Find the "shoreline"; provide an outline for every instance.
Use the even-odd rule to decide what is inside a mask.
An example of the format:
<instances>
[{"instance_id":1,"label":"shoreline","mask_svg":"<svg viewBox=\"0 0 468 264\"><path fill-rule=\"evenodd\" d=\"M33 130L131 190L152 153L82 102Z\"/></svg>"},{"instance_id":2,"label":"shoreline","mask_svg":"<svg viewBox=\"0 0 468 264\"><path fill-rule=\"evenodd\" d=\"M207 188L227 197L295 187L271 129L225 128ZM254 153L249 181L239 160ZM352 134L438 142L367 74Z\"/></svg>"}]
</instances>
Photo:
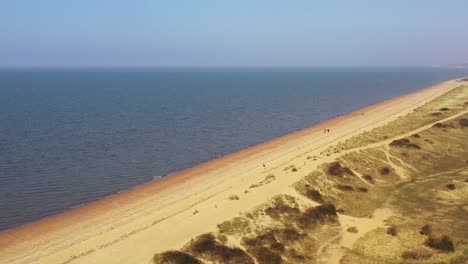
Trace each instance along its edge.
<instances>
[{"instance_id":1,"label":"shoreline","mask_svg":"<svg viewBox=\"0 0 468 264\"><path fill-rule=\"evenodd\" d=\"M92 225L97 223L113 211L117 214L136 204L150 200L156 200L173 191L178 192L177 188L192 182L195 184L213 176L212 174L221 169L225 169L240 162L247 162L258 157L270 166L269 162L273 163L276 157L271 155L279 148L290 142L298 141L317 132L321 132L325 128L332 128L332 133L334 127L359 118L366 118L367 113L375 111L383 111L392 105L405 100L420 95L434 91L434 95L425 97L414 103L412 108L403 110L411 110L429 101L454 88L458 85L458 79L450 80L410 93L383 101L325 121L307 128L301 129L247 148L201 163L190 168L175 172L125 191L120 192L62 213L48 217L10 229L0 232L0 257L5 253L1 251L6 251L26 241L37 239L47 239L43 236L58 234L63 230L84 224ZM262 166L262 163L248 167L244 173L258 169ZM370 126L367 126L351 133L361 133L362 129L366 130ZM331 145L326 141L324 146ZM454 86L447 89L446 85ZM436 93L441 88L441 94ZM336 137L333 141L341 139Z\"/></svg>"},{"instance_id":2,"label":"shoreline","mask_svg":"<svg viewBox=\"0 0 468 264\"><path fill-rule=\"evenodd\" d=\"M412 92L378 102L356 109L346 113L343 113L334 117L320 121L307 127L294 130L290 132L287 132L279 136L264 141L227 154L215 157L204 161L198 162L194 165L186 168L176 169L163 175L153 176L152 180L135 186L128 189L121 190L114 193L103 195L99 197L95 200L76 203L67 208L51 214L39 218L35 220L29 221L0 231L0 239L3 233L4 234L14 230L45 221L52 218L75 211L84 207L90 206L97 202L108 199L114 196L140 188L148 184L155 184L156 182L168 177L174 177L181 173L184 173L206 163L212 162L227 156L235 154L251 148L253 148L271 141L279 140L289 135L305 130L310 129L341 117L349 115L375 105L391 100L422 91L423 90L431 88L433 86Z\"/></svg>"}]
</instances>

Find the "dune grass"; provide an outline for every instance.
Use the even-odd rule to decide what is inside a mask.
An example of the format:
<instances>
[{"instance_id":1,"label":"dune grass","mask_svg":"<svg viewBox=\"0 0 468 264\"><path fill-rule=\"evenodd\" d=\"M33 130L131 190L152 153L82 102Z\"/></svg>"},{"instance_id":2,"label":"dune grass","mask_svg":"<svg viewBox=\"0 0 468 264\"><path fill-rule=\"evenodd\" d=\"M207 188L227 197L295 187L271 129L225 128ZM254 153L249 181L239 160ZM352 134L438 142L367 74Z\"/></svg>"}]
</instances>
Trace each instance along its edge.
<instances>
[{"instance_id":1,"label":"dune grass","mask_svg":"<svg viewBox=\"0 0 468 264\"><path fill-rule=\"evenodd\" d=\"M466 109L464 103L466 100L466 94L468 94L468 85L461 85L458 87L453 89L447 93L424 105L416 109L407 115L385 125L363 133L348 140L339 143L334 149L342 150L360 147L399 135L445 118ZM439 111L444 108L448 109L445 111ZM434 115L430 113L439 113Z\"/></svg>"}]
</instances>

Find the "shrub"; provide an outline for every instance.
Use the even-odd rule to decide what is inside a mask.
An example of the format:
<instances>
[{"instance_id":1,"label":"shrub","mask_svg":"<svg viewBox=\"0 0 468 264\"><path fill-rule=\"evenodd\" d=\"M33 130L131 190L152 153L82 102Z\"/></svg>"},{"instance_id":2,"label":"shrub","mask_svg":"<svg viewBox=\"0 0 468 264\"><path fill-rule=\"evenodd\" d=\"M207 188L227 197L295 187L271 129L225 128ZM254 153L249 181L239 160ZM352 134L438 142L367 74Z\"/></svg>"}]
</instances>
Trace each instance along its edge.
<instances>
[{"instance_id":1,"label":"shrub","mask_svg":"<svg viewBox=\"0 0 468 264\"><path fill-rule=\"evenodd\" d=\"M274 229L262 234L256 236L256 237L249 238L243 237L242 242L247 248L247 252L248 252L257 259L258 263L281 263L284 261L278 253L279 252L285 252L286 248L283 243L282 243L276 239L276 236L280 237L284 237L284 232L292 234L291 232L299 234L293 229Z\"/></svg>"},{"instance_id":2,"label":"shrub","mask_svg":"<svg viewBox=\"0 0 468 264\"><path fill-rule=\"evenodd\" d=\"M348 175L352 175L352 176L356 174L352 171L352 170L347 167L343 167L342 169L343 173L347 174Z\"/></svg>"},{"instance_id":3,"label":"shrub","mask_svg":"<svg viewBox=\"0 0 468 264\"><path fill-rule=\"evenodd\" d=\"M372 176L368 175L363 175L362 178L366 180L368 182L373 184L375 182Z\"/></svg>"},{"instance_id":4,"label":"shrub","mask_svg":"<svg viewBox=\"0 0 468 264\"><path fill-rule=\"evenodd\" d=\"M290 170L293 172L295 172L299 170L295 167L294 167Z\"/></svg>"},{"instance_id":5,"label":"shrub","mask_svg":"<svg viewBox=\"0 0 468 264\"><path fill-rule=\"evenodd\" d=\"M230 200L239 200L240 199L238 195L231 195L227 198Z\"/></svg>"},{"instance_id":6,"label":"shrub","mask_svg":"<svg viewBox=\"0 0 468 264\"><path fill-rule=\"evenodd\" d=\"M275 251L282 252L285 250L285 246L281 243L279 242L275 242L271 244L270 248Z\"/></svg>"},{"instance_id":7,"label":"shrub","mask_svg":"<svg viewBox=\"0 0 468 264\"><path fill-rule=\"evenodd\" d=\"M437 123L432 126L435 128L446 128L449 127L445 124L439 123Z\"/></svg>"},{"instance_id":8,"label":"shrub","mask_svg":"<svg viewBox=\"0 0 468 264\"><path fill-rule=\"evenodd\" d=\"M422 235L431 235L432 233L432 226L430 224L426 224L421 228L420 233Z\"/></svg>"},{"instance_id":9,"label":"shrub","mask_svg":"<svg viewBox=\"0 0 468 264\"><path fill-rule=\"evenodd\" d=\"M343 191L354 191L354 188L352 186L348 185L339 184L338 183L337 188Z\"/></svg>"},{"instance_id":10,"label":"shrub","mask_svg":"<svg viewBox=\"0 0 468 264\"><path fill-rule=\"evenodd\" d=\"M342 176L345 174L350 175L355 175L355 174L352 170L347 167L342 167L340 163L338 162L332 162L327 164L326 170L329 175L341 177Z\"/></svg>"},{"instance_id":11,"label":"shrub","mask_svg":"<svg viewBox=\"0 0 468 264\"><path fill-rule=\"evenodd\" d=\"M449 111L449 109L445 107L440 109L438 110L440 111Z\"/></svg>"},{"instance_id":12,"label":"shrub","mask_svg":"<svg viewBox=\"0 0 468 264\"><path fill-rule=\"evenodd\" d=\"M327 173L333 176L343 176L343 173L341 169L341 164L338 162L333 162L328 164L327 165Z\"/></svg>"},{"instance_id":13,"label":"shrub","mask_svg":"<svg viewBox=\"0 0 468 264\"><path fill-rule=\"evenodd\" d=\"M240 248L233 248L223 245L216 240L213 234L209 233L198 236L194 241L193 239L187 247L187 251L195 255L212 262L229 263L235 264L242 263L254 264L253 259Z\"/></svg>"},{"instance_id":14,"label":"shrub","mask_svg":"<svg viewBox=\"0 0 468 264\"><path fill-rule=\"evenodd\" d=\"M460 126L464 127L468 127L468 120L467 118L463 118L459 120L459 122Z\"/></svg>"},{"instance_id":15,"label":"shrub","mask_svg":"<svg viewBox=\"0 0 468 264\"><path fill-rule=\"evenodd\" d=\"M259 264L279 264L283 263L283 260L279 254L273 251L266 247L262 246L258 247L253 247L248 249L248 251L251 255L255 257L255 258Z\"/></svg>"},{"instance_id":16,"label":"shrub","mask_svg":"<svg viewBox=\"0 0 468 264\"><path fill-rule=\"evenodd\" d=\"M307 189L305 195L308 198L314 201L319 203L323 203L324 201L319 191L318 191L314 189Z\"/></svg>"},{"instance_id":17,"label":"shrub","mask_svg":"<svg viewBox=\"0 0 468 264\"><path fill-rule=\"evenodd\" d=\"M416 134L411 135L411 137L416 138L420 138L420 135L416 133Z\"/></svg>"},{"instance_id":18,"label":"shrub","mask_svg":"<svg viewBox=\"0 0 468 264\"><path fill-rule=\"evenodd\" d=\"M348 232L353 233L358 233L358 231L356 227L352 226L353 227L349 227L347 230Z\"/></svg>"},{"instance_id":19,"label":"shrub","mask_svg":"<svg viewBox=\"0 0 468 264\"><path fill-rule=\"evenodd\" d=\"M457 187L453 184L449 184L445 186L450 190L455 190L456 188Z\"/></svg>"},{"instance_id":20,"label":"shrub","mask_svg":"<svg viewBox=\"0 0 468 264\"><path fill-rule=\"evenodd\" d=\"M404 251L401 256L403 259L410 260L424 260L430 258L432 255L432 253L428 252L409 251Z\"/></svg>"},{"instance_id":21,"label":"shrub","mask_svg":"<svg viewBox=\"0 0 468 264\"><path fill-rule=\"evenodd\" d=\"M394 236L396 236L398 232L398 230L396 226L391 226L387 228L387 234Z\"/></svg>"},{"instance_id":22,"label":"shrub","mask_svg":"<svg viewBox=\"0 0 468 264\"><path fill-rule=\"evenodd\" d=\"M410 143L410 140L405 138L400 139L394 140L390 143L390 146L404 146Z\"/></svg>"},{"instance_id":23,"label":"shrub","mask_svg":"<svg viewBox=\"0 0 468 264\"><path fill-rule=\"evenodd\" d=\"M225 244L226 243L228 239L226 235L220 234L219 235L218 233L217 238L222 244Z\"/></svg>"},{"instance_id":24,"label":"shrub","mask_svg":"<svg viewBox=\"0 0 468 264\"><path fill-rule=\"evenodd\" d=\"M279 229L275 230L275 233L276 235L281 241L288 242L296 241L301 239L306 235L301 234L296 230L292 228L282 228L284 229Z\"/></svg>"},{"instance_id":25,"label":"shrub","mask_svg":"<svg viewBox=\"0 0 468 264\"><path fill-rule=\"evenodd\" d=\"M300 227L305 229L314 227L317 224L323 224L328 221L333 222L337 222L337 215L335 206L332 204L325 204L318 206L309 208L299 216L295 219Z\"/></svg>"},{"instance_id":26,"label":"shrub","mask_svg":"<svg viewBox=\"0 0 468 264\"><path fill-rule=\"evenodd\" d=\"M411 143L409 139L403 138L402 139L398 139L391 142L389 145L395 147L403 147L416 149L420 149L421 147L419 145Z\"/></svg>"},{"instance_id":27,"label":"shrub","mask_svg":"<svg viewBox=\"0 0 468 264\"><path fill-rule=\"evenodd\" d=\"M296 249L292 248L288 250L288 252L291 257L302 262L299 263L304 263L305 259L306 259L305 256L302 255L297 252Z\"/></svg>"},{"instance_id":28,"label":"shrub","mask_svg":"<svg viewBox=\"0 0 468 264\"><path fill-rule=\"evenodd\" d=\"M203 263L196 258L184 252L178 251L167 251L162 253L156 254L153 258L153 262L156 264L201 264Z\"/></svg>"},{"instance_id":29,"label":"shrub","mask_svg":"<svg viewBox=\"0 0 468 264\"><path fill-rule=\"evenodd\" d=\"M439 112L435 112L430 114L432 116L439 116L443 114Z\"/></svg>"},{"instance_id":30,"label":"shrub","mask_svg":"<svg viewBox=\"0 0 468 264\"><path fill-rule=\"evenodd\" d=\"M368 192L368 189L364 187L360 187L357 189L361 192Z\"/></svg>"},{"instance_id":31,"label":"shrub","mask_svg":"<svg viewBox=\"0 0 468 264\"><path fill-rule=\"evenodd\" d=\"M296 207L291 207L290 205L286 204L281 200L277 200L273 206L265 209L265 214L269 216L274 219L278 219L284 216L287 217L295 216L301 214L300 210Z\"/></svg>"},{"instance_id":32,"label":"shrub","mask_svg":"<svg viewBox=\"0 0 468 264\"><path fill-rule=\"evenodd\" d=\"M386 166L384 167L382 167L379 171L381 175L386 175L390 174L391 170L390 167Z\"/></svg>"},{"instance_id":33,"label":"shrub","mask_svg":"<svg viewBox=\"0 0 468 264\"><path fill-rule=\"evenodd\" d=\"M451 252L455 251L454 244L451 238L445 235L438 237L430 235L427 239L426 238L425 245L434 249L435 249L446 252Z\"/></svg>"}]
</instances>

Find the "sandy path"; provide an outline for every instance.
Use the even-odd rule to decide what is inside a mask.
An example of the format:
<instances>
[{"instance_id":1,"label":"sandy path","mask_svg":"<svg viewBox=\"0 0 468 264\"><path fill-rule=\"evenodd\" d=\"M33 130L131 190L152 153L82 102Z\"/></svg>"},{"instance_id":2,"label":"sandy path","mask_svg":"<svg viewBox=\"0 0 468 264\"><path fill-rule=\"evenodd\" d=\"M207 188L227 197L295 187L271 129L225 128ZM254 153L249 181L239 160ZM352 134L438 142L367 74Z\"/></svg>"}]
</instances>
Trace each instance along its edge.
<instances>
[{"instance_id":1,"label":"sandy path","mask_svg":"<svg viewBox=\"0 0 468 264\"><path fill-rule=\"evenodd\" d=\"M335 159L336 155L315 161L307 160L307 156L317 155L332 144L385 124L460 85L457 81L448 81L426 89L368 107L329 121L247 149L195 167L191 169L118 195L99 201L88 206L5 233L0 235L0 263L149 263L154 253L169 249L179 248L191 238L205 232L214 231L218 223L236 216L264 202L276 194L292 192L290 186L326 160ZM257 183L264 179L270 173L277 175L274 181L257 188L249 189L249 185ZM298 168L299 172L283 171L284 167L293 164ZM231 201L226 198L232 194L238 195L241 200ZM325 127L330 128L332 132L328 134L322 134ZM266 163L266 169L261 165Z\"/></svg>"}]
</instances>

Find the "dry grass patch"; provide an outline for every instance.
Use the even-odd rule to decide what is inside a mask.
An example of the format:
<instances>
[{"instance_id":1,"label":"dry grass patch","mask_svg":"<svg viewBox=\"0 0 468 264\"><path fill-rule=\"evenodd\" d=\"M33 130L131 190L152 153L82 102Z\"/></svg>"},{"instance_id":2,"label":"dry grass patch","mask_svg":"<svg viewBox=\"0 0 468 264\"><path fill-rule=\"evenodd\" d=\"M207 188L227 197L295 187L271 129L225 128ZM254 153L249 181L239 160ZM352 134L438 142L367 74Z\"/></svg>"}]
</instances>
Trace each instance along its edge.
<instances>
[{"instance_id":1,"label":"dry grass patch","mask_svg":"<svg viewBox=\"0 0 468 264\"><path fill-rule=\"evenodd\" d=\"M376 180L380 179L389 182L393 182L398 181L400 177L395 171L391 169L386 156L385 153L377 148L372 149L368 149L357 152L352 152L340 157L340 161L348 167L357 173L366 177L362 178L370 183L374 184Z\"/></svg>"},{"instance_id":2,"label":"dry grass patch","mask_svg":"<svg viewBox=\"0 0 468 264\"><path fill-rule=\"evenodd\" d=\"M407 250L402 253L401 258L405 260L425 260L430 258L433 254L432 252L425 252L421 250L418 251L414 250Z\"/></svg>"},{"instance_id":3,"label":"dry grass patch","mask_svg":"<svg viewBox=\"0 0 468 264\"><path fill-rule=\"evenodd\" d=\"M343 167L340 163L334 163L335 165L328 163L320 166L321 170L316 170L308 175L302 180L294 184L295 189L304 196L319 203L331 203L340 209L340 213L358 217L371 216L374 210L380 206L386 199L391 186L390 184L376 184L375 187L363 186L365 184L364 180L357 176L343 173L344 176L333 176L320 172L325 171L331 167L334 172L338 170L341 172ZM375 183L373 177L368 176L367 180Z\"/></svg>"},{"instance_id":4,"label":"dry grass patch","mask_svg":"<svg viewBox=\"0 0 468 264\"><path fill-rule=\"evenodd\" d=\"M403 117L395 120L385 125L361 134L338 144L337 148L341 150L359 147L378 142L382 140L382 135L389 137L395 137L399 135L445 118L446 116L453 115L465 110L464 103L466 100L466 94L468 94L468 86L464 85L460 85L460 86L429 102ZM442 108L446 108L450 110L443 111L444 115L438 111ZM428 114L430 113L439 113L437 114Z\"/></svg>"},{"instance_id":5,"label":"dry grass patch","mask_svg":"<svg viewBox=\"0 0 468 264\"><path fill-rule=\"evenodd\" d=\"M347 252L340 262L346 264L356 263L367 264L394 263L465 263L464 260L468 260L465 253L468 247L462 243L454 244L455 250L451 252L447 251L443 252L438 249L431 248L425 245L427 237L420 235L417 227L407 225L405 226L399 226L399 231L397 236L392 236L387 234L386 229L380 228L370 231L357 241L352 249Z\"/></svg>"}]
</instances>

